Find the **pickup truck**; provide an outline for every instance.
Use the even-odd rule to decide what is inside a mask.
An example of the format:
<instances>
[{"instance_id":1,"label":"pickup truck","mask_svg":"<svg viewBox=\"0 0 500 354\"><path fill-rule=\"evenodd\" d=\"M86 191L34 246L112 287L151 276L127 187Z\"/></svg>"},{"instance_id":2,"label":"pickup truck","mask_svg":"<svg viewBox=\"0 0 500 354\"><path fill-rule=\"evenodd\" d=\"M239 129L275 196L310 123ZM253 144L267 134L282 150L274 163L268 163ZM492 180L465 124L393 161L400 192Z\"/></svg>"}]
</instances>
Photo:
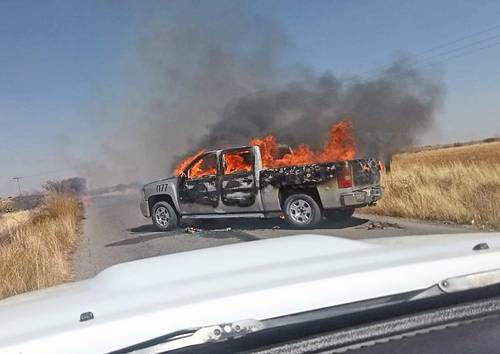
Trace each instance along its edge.
<instances>
[{"instance_id":1,"label":"pickup truck","mask_svg":"<svg viewBox=\"0 0 500 354\"><path fill-rule=\"evenodd\" d=\"M146 217L151 217L153 223L158 230L163 231L174 229L181 219L245 218L263 218L284 216L291 225L298 228L311 228L317 225L323 217L346 218L350 217L356 208L374 204L382 197L382 188L380 184L380 174L381 166L378 160L373 158L268 168L263 165L259 146L244 146L201 153L188 164L177 176L164 179L147 184L142 189L141 212Z\"/></svg>"}]
</instances>

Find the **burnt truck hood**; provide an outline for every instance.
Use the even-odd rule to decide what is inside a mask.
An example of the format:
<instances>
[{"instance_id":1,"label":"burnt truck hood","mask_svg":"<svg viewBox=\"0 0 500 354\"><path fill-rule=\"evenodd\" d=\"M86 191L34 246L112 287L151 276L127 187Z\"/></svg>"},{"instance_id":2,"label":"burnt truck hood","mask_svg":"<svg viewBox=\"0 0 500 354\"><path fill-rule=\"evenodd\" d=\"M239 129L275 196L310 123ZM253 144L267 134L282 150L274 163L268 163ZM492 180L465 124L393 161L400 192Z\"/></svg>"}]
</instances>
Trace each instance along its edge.
<instances>
[{"instance_id":1,"label":"burnt truck hood","mask_svg":"<svg viewBox=\"0 0 500 354\"><path fill-rule=\"evenodd\" d=\"M500 233L472 234L404 237L394 240L377 239L368 241L355 241L335 237L304 235L278 238L217 247L151 258L120 264L105 270L92 279L17 296L0 301L0 353L104 353L182 329L250 319L260 320L415 290L425 289L451 277L500 268ZM480 242L488 243L489 249L478 252L472 248ZM81 322L80 314L92 312L93 319Z\"/></svg>"}]
</instances>

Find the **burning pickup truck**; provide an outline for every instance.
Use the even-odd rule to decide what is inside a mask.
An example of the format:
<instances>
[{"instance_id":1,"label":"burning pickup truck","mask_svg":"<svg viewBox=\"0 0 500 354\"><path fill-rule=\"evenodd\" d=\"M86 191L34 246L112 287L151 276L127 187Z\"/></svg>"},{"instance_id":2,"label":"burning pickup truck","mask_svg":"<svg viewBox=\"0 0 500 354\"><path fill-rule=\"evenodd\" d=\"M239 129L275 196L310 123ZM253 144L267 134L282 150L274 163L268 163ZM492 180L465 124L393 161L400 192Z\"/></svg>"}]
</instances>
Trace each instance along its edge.
<instances>
[{"instance_id":1,"label":"burning pickup truck","mask_svg":"<svg viewBox=\"0 0 500 354\"><path fill-rule=\"evenodd\" d=\"M351 146L350 141L334 139L341 127L337 125L331 129L329 142L322 153L315 155L308 146L302 145L295 151L285 146L277 144L273 136L262 139L254 139L249 146L202 152L185 160L176 170L176 176L147 184L143 188L143 198L140 205L142 214L146 217L151 217L156 228L162 231L170 230L176 227L181 219L248 218L263 218L284 216L291 225L300 228L310 228L316 226L324 217L349 218L356 208L374 204L381 198L380 173L382 166L377 159L352 159L338 160L339 156L352 157L355 153Z\"/></svg>"}]
</instances>

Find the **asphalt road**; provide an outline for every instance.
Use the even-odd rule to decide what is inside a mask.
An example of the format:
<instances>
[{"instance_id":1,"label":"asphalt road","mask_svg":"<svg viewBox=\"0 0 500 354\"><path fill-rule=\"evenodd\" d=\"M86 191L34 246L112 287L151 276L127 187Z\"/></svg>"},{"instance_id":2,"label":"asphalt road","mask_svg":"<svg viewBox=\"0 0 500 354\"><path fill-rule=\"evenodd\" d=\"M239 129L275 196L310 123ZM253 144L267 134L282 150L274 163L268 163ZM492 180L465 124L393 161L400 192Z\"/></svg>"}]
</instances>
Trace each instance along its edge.
<instances>
[{"instance_id":1,"label":"asphalt road","mask_svg":"<svg viewBox=\"0 0 500 354\"><path fill-rule=\"evenodd\" d=\"M380 238L413 235L421 235L468 232L473 230L461 226L424 222L406 219L355 214L351 220L343 223L325 221L317 229L304 231L291 229L282 219L253 220L236 220L211 222L209 226L201 223L197 225L189 224L203 229L198 232L186 233L186 225L172 232L156 232L150 220L143 217L138 209L139 195L132 192L130 193L94 197L87 203L81 243L74 255L74 266L76 279L90 278L102 270L112 265L128 261L149 257L240 242L244 242L304 233L326 235L354 239Z\"/></svg>"}]
</instances>

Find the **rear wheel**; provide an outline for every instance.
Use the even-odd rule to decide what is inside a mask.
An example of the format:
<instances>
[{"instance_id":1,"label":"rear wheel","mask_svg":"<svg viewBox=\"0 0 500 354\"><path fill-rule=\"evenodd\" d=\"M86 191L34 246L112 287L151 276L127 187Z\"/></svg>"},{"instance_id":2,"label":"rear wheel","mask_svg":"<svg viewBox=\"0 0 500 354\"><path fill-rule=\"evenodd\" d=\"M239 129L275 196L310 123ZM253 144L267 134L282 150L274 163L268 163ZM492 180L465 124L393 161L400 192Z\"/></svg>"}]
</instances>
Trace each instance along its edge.
<instances>
[{"instance_id":1,"label":"rear wheel","mask_svg":"<svg viewBox=\"0 0 500 354\"><path fill-rule=\"evenodd\" d=\"M320 207L316 200L309 195L305 194L293 194L286 199L284 205L285 216L287 221L293 226L300 228L310 228L316 226L321 220L322 215Z\"/></svg>"},{"instance_id":2,"label":"rear wheel","mask_svg":"<svg viewBox=\"0 0 500 354\"><path fill-rule=\"evenodd\" d=\"M158 201L160 202L155 203L152 209L152 220L155 227L160 231L168 231L173 229L177 227L178 223L178 218L176 213L172 206L168 202L162 201Z\"/></svg>"}]
</instances>

